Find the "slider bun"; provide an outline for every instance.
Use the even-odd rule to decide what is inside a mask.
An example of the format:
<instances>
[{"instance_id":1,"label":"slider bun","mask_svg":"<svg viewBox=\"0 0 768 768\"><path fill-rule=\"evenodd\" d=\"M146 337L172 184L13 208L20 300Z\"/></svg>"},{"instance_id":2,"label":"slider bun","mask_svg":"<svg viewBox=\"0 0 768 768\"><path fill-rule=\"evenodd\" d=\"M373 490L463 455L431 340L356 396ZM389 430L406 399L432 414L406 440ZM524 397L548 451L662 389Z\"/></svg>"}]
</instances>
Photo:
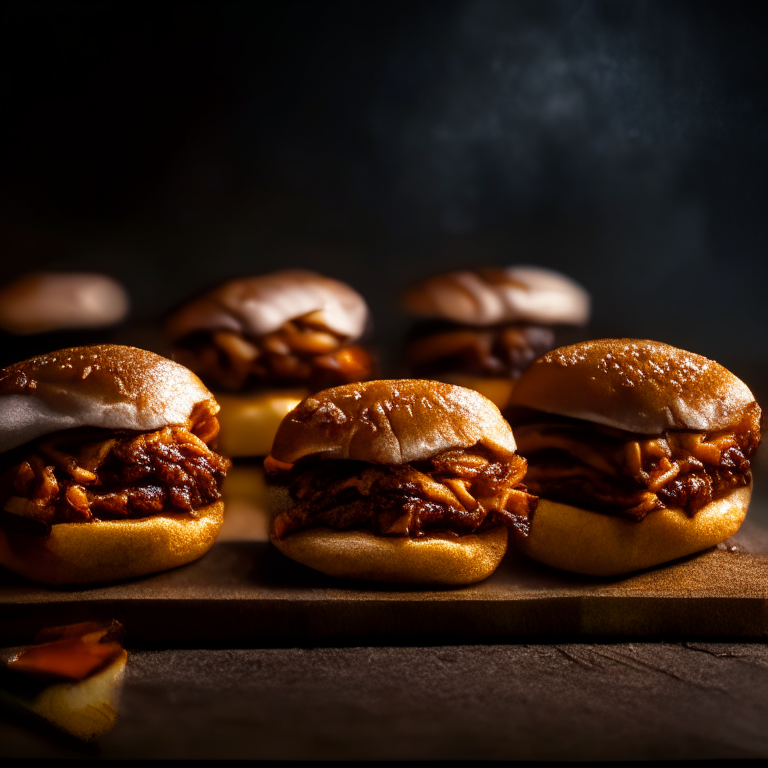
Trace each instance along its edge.
<instances>
[{"instance_id":1,"label":"slider bun","mask_svg":"<svg viewBox=\"0 0 768 768\"><path fill-rule=\"evenodd\" d=\"M402 298L405 308L416 315L450 320L457 323L481 326L513 322L524 322L546 324L583 324L588 321L590 312L590 296L583 287L561 273L536 267L520 266L516 267L456 271L428 278L408 289Z\"/></svg>"},{"instance_id":2,"label":"slider bun","mask_svg":"<svg viewBox=\"0 0 768 768\"><path fill-rule=\"evenodd\" d=\"M25 335L68 329L102 328L118 322L125 317L129 309L129 298L122 285L107 275L91 273L52 273L42 272L25 275L0 290L0 328L12 334Z\"/></svg>"},{"instance_id":3,"label":"slider bun","mask_svg":"<svg viewBox=\"0 0 768 768\"><path fill-rule=\"evenodd\" d=\"M145 518L54 524L48 536L39 536L0 528L0 563L10 570L35 582L54 585L95 583L126 579L173 568L198 559L210 549L223 522L223 502L219 501L192 513L157 514Z\"/></svg>"},{"instance_id":4,"label":"slider bun","mask_svg":"<svg viewBox=\"0 0 768 768\"><path fill-rule=\"evenodd\" d=\"M668 430L708 431L730 429L748 419L756 432L760 430L760 409L747 385L722 366L702 356L658 342L632 339L602 339L559 348L544 355L522 374L515 386L509 404L509 414L513 424L516 419L516 408L531 408L550 413L589 421L639 434L660 434Z\"/></svg>"},{"instance_id":5,"label":"slider bun","mask_svg":"<svg viewBox=\"0 0 768 768\"><path fill-rule=\"evenodd\" d=\"M517 546L532 559L563 570L597 576L619 575L647 568L698 552L724 541L737 531L745 518L751 495L751 486L736 489L702 508L691 518L682 509L663 509L651 511L641 522L595 512L541 498L534 514L529 535L517 542Z\"/></svg>"},{"instance_id":6,"label":"slider bun","mask_svg":"<svg viewBox=\"0 0 768 768\"><path fill-rule=\"evenodd\" d=\"M297 389L295 390L276 390L251 394L239 394L217 393L216 397L221 409L218 414L220 429L217 439L218 451L227 457L264 456L270 453L275 434L284 416L309 394L309 390Z\"/></svg>"},{"instance_id":7,"label":"slider bun","mask_svg":"<svg viewBox=\"0 0 768 768\"><path fill-rule=\"evenodd\" d=\"M497 526L481 533L452 538L428 536L414 540L408 537L384 537L362 530L340 531L317 527L303 530L281 539L271 537L273 544L284 554L294 560L330 576L391 583L459 586L478 582L490 576L498 566L506 551L508 534L505 526Z\"/></svg>"},{"instance_id":8,"label":"slider bun","mask_svg":"<svg viewBox=\"0 0 768 768\"><path fill-rule=\"evenodd\" d=\"M404 379L353 383L325 390L304 400L283 419L275 438L271 454L274 459L290 464L304 458L357 460L377 464L399 465L428 458L449 450L468 448L480 443L502 457L513 456L516 446L511 429L494 403L473 390L440 382Z\"/></svg>"},{"instance_id":9,"label":"slider bun","mask_svg":"<svg viewBox=\"0 0 768 768\"><path fill-rule=\"evenodd\" d=\"M286 270L256 277L248 277L230 281L192 301L171 316L166 325L166 331L171 341L176 341L190 334L203 331L231 331L248 336L261 336L276 331L287 321L313 314L313 319L329 330L343 336L349 341L359 338L365 329L368 319L368 309L363 297L346 284L308 270Z\"/></svg>"},{"instance_id":10,"label":"slider bun","mask_svg":"<svg viewBox=\"0 0 768 768\"><path fill-rule=\"evenodd\" d=\"M0 452L4 452L50 433L78 427L95 427L151 431L170 425L186 426L195 406L204 401L212 414L218 412L218 405L209 391L189 369L149 351L119 345L96 345L61 350L36 357L7 367L0 372Z\"/></svg>"}]
</instances>

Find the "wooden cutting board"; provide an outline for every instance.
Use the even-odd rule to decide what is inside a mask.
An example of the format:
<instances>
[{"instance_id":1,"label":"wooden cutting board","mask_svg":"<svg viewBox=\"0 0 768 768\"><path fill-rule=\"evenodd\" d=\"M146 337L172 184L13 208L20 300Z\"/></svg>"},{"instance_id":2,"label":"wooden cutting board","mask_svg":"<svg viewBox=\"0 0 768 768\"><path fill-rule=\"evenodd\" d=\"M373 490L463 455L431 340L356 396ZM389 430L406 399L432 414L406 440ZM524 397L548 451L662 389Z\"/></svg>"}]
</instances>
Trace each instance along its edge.
<instances>
[{"instance_id":1,"label":"wooden cutting board","mask_svg":"<svg viewBox=\"0 0 768 768\"><path fill-rule=\"evenodd\" d=\"M0 646L26 642L43 626L96 618L121 620L127 628L127 644L134 647L238 647L258 645L396 644L583 639L758 639L768 637L768 531L748 522L733 539L707 552L623 578L602 579L576 576L545 567L510 552L496 573L482 584L460 589L429 589L392 588L333 580L285 558L263 540L220 541L202 560L172 571L124 583L79 589L49 589L34 585L3 570L0 574ZM226 538L240 530L261 531L250 539L263 538L264 524L250 526L231 520ZM255 513L241 506L239 515Z\"/></svg>"}]
</instances>

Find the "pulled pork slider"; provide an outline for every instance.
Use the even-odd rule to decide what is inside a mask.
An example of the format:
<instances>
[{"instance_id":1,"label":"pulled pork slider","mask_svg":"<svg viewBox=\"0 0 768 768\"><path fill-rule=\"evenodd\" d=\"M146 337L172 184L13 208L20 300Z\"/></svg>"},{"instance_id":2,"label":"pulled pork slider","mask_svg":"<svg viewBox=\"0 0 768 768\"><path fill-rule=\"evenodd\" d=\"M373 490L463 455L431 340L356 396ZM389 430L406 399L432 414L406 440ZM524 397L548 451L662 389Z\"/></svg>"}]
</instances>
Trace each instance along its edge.
<instances>
[{"instance_id":1,"label":"pulled pork slider","mask_svg":"<svg viewBox=\"0 0 768 768\"><path fill-rule=\"evenodd\" d=\"M0 564L32 580L52 584L75 584L122 579L171 568L197 559L211 547L224 517L219 490L229 463L210 448L218 433L217 402L196 376L183 366L148 351L113 344L60 350L7 367L0 372Z\"/></svg>"},{"instance_id":2,"label":"pulled pork slider","mask_svg":"<svg viewBox=\"0 0 768 768\"><path fill-rule=\"evenodd\" d=\"M752 490L750 459L760 441L761 411L748 387L721 365L702 356L658 342L626 339L604 339L556 349L535 362L519 379L506 412L518 438L519 448L530 464L526 484L541 497L529 537L520 546L531 557L558 568L593 575L621 574L660 564L716 545L735 533L745 517Z\"/></svg>"},{"instance_id":3,"label":"pulled pork slider","mask_svg":"<svg viewBox=\"0 0 768 768\"><path fill-rule=\"evenodd\" d=\"M432 319L415 326L407 341L405 352L409 368L415 375L438 378L478 390L502 407L506 404L515 380L538 357L555 346L556 326L585 324L589 319L590 299L586 291L571 279L557 272L534 267L512 267L457 271L429 278L411 287L404 295L404 307L415 315Z\"/></svg>"},{"instance_id":4,"label":"pulled pork slider","mask_svg":"<svg viewBox=\"0 0 768 768\"><path fill-rule=\"evenodd\" d=\"M306 270L289 270L256 277L249 277L231 281L189 303L170 317L166 327L177 360L194 371L215 391L222 408L220 448L228 456L263 456L269 453L274 434L283 416L304 397L323 388L370 378L373 368L372 358L366 350L354 343L365 331L368 320L368 306L358 293L343 283Z\"/></svg>"},{"instance_id":5,"label":"pulled pork slider","mask_svg":"<svg viewBox=\"0 0 768 768\"><path fill-rule=\"evenodd\" d=\"M475 391L439 382L408 380L391 380L339 386L306 399L283 420L264 466L272 485L273 520L270 539L285 555L328 575L398 583L460 585L481 581L495 570L507 549L508 530L525 537L536 501L520 483L525 474L526 461L516 454L512 431L494 404Z\"/></svg>"}]
</instances>

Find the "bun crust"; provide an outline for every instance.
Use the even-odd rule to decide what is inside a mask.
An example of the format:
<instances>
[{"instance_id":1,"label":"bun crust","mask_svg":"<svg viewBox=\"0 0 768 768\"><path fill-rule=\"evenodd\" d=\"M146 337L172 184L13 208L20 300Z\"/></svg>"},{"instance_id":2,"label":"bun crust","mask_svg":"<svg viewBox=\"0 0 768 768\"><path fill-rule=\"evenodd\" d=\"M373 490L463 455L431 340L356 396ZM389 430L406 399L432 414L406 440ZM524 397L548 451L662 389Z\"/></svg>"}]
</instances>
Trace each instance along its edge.
<instances>
[{"instance_id":1,"label":"bun crust","mask_svg":"<svg viewBox=\"0 0 768 768\"><path fill-rule=\"evenodd\" d=\"M458 586L479 582L492 574L502 560L507 548L507 529L502 525L481 533L454 538L426 537L416 540L405 537L381 537L365 531L337 531L324 528L305 529L282 539L271 537L274 545L284 554L292 559L330 576L392 583Z\"/></svg>"},{"instance_id":2,"label":"bun crust","mask_svg":"<svg viewBox=\"0 0 768 768\"><path fill-rule=\"evenodd\" d=\"M76 328L97 328L111 325L123 319L129 310L129 298L122 285L107 275L91 273L37 273L24 276L0 290L0 328L10 333L24 335Z\"/></svg>"},{"instance_id":3,"label":"bun crust","mask_svg":"<svg viewBox=\"0 0 768 768\"><path fill-rule=\"evenodd\" d=\"M39 356L3 369L0 373L0 452L4 452L51 432L83 426L150 431L170 425L186 425L195 406L202 402L207 403L212 414L218 412L218 405L209 391L189 369L152 352L131 347L107 344L66 349Z\"/></svg>"},{"instance_id":4,"label":"bun crust","mask_svg":"<svg viewBox=\"0 0 768 768\"><path fill-rule=\"evenodd\" d=\"M404 294L404 304L407 310L417 315L451 320L457 323L473 325L491 325L507 322L528 322L546 324L585 324L590 314L590 298L585 289L561 273L535 267L519 266L502 269L464 270L431 277L412 287Z\"/></svg>"},{"instance_id":5,"label":"bun crust","mask_svg":"<svg viewBox=\"0 0 768 768\"><path fill-rule=\"evenodd\" d=\"M503 457L513 455L516 447L511 429L495 405L477 392L441 382L400 379L348 384L323 391L304 400L284 418L275 437L271 454L274 459L290 464L307 457L356 460L377 464L399 465L429 458L447 450L468 448L480 443Z\"/></svg>"},{"instance_id":6,"label":"bun crust","mask_svg":"<svg viewBox=\"0 0 768 768\"><path fill-rule=\"evenodd\" d=\"M176 567L197 559L210 549L223 522L223 502L219 501L192 514L160 514L138 519L56 524L51 527L51 533L44 538L0 529L0 564L12 571L33 581L53 585L96 583L127 579Z\"/></svg>"},{"instance_id":7,"label":"bun crust","mask_svg":"<svg viewBox=\"0 0 768 768\"><path fill-rule=\"evenodd\" d=\"M509 408L523 407L594 422L611 427L642 434L660 434L668 430L707 431L729 429L748 419L759 433L760 409L747 385L722 366L702 356L658 342L632 339L602 339L559 348L541 357L517 381L509 403Z\"/></svg>"},{"instance_id":8,"label":"bun crust","mask_svg":"<svg viewBox=\"0 0 768 768\"><path fill-rule=\"evenodd\" d=\"M172 342L199 331L232 331L248 336L261 336L277 330L286 322L312 313L329 330L345 337L347 341L355 340L363 334L368 320L368 309L363 297L346 284L307 270L288 270L261 276L244 278L228 282L186 305L168 320L166 331Z\"/></svg>"},{"instance_id":9,"label":"bun crust","mask_svg":"<svg viewBox=\"0 0 768 768\"><path fill-rule=\"evenodd\" d=\"M531 558L551 566L571 572L597 576L619 575L647 568L698 552L720 543L734 534L745 518L751 495L751 486L738 488L705 506L690 519L681 509L653 510L641 523L595 512L541 498L538 504L528 537L519 541L518 547Z\"/></svg>"}]
</instances>

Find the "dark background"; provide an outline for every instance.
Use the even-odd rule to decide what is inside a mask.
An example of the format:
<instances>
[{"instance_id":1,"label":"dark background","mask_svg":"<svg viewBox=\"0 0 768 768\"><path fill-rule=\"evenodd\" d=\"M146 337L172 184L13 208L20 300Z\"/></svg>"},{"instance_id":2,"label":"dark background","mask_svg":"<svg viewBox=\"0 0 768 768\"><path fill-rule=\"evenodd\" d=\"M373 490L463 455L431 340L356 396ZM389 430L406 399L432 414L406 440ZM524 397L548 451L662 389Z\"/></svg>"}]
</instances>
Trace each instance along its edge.
<instances>
[{"instance_id":1,"label":"dark background","mask_svg":"<svg viewBox=\"0 0 768 768\"><path fill-rule=\"evenodd\" d=\"M393 349L406 322L396 310L396 294L408 281L432 272L469 265L536 263L567 272L594 292L594 335L627 335L664 340L718 359L760 390L765 334L767 128L768 3L477 0L233 3L5 2L2 11L3 124L1 202L3 281L34 267L105 270L124 280L134 297L134 319L148 327L181 299L226 277L304 265L349 281L369 299L382 343Z\"/></svg>"}]
</instances>

